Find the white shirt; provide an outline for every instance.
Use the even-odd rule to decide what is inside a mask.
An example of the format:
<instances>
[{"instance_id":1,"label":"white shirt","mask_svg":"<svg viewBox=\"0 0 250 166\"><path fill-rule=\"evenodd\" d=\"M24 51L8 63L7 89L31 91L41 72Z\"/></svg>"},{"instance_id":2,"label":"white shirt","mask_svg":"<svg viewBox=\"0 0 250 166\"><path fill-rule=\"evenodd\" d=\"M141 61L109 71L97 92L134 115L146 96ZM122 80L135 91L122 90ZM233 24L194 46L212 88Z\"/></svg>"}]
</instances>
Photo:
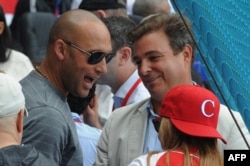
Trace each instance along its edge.
<instances>
[{"instance_id":1,"label":"white shirt","mask_svg":"<svg viewBox=\"0 0 250 166\"><path fill-rule=\"evenodd\" d=\"M113 110L113 106L114 102L113 97L114 96L112 92L110 87L106 85L101 85L97 84L96 87L96 93L98 96L98 105L99 103L98 111L100 120L102 125L104 125L106 121L109 117L111 114ZM148 91L142 82L136 87L136 88L132 94L129 98L127 103L126 105L141 101L142 100L143 100L150 97L150 95ZM115 95L116 96L123 98L125 98L125 97L130 89L136 81L140 78L138 74L137 69L128 79L127 81L122 84L122 85L118 90Z\"/></svg>"},{"instance_id":2,"label":"white shirt","mask_svg":"<svg viewBox=\"0 0 250 166\"><path fill-rule=\"evenodd\" d=\"M136 87L136 88L133 92L131 96L130 96L126 105L132 104L133 103L138 102L150 97L150 95L148 91L142 82ZM138 79L140 78L138 74L138 73L137 69L122 85L115 94L115 96L122 97L120 98L125 98L128 93L128 92Z\"/></svg>"},{"instance_id":3,"label":"white shirt","mask_svg":"<svg viewBox=\"0 0 250 166\"><path fill-rule=\"evenodd\" d=\"M11 75L12 77L17 79L19 81L31 72L34 68L30 60L27 56L20 52L15 50L11 50L10 56L8 60L6 62L2 63L0 63L0 70L7 74Z\"/></svg>"},{"instance_id":4,"label":"white shirt","mask_svg":"<svg viewBox=\"0 0 250 166\"><path fill-rule=\"evenodd\" d=\"M111 89L108 85L104 85L96 84L96 91L95 91L98 97L98 113L101 125L104 126L105 123L108 118L112 112L113 108L113 92L112 94Z\"/></svg>"},{"instance_id":5,"label":"white shirt","mask_svg":"<svg viewBox=\"0 0 250 166\"><path fill-rule=\"evenodd\" d=\"M148 154L144 154L146 155L142 155L132 161L128 166L147 166L147 158ZM152 166L155 166L160 157L165 153L167 152L162 152L154 154L150 157L150 164L148 165Z\"/></svg>"}]
</instances>

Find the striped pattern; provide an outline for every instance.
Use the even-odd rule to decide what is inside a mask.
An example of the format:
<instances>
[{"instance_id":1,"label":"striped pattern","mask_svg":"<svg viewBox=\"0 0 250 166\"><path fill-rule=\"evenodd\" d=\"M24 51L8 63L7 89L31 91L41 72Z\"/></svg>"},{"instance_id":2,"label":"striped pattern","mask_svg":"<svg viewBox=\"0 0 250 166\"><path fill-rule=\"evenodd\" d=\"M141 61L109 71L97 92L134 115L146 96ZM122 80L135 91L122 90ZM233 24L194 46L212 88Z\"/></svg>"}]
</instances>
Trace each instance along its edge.
<instances>
[{"instance_id":1,"label":"striped pattern","mask_svg":"<svg viewBox=\"0 0 250 166\"><path fill-rule=\"evenodd\" d=\"M70 165L74 166L78 165L82 165L82 154L79 143L74 122L73 121L69 107L67 103L66 97L62 95L57 91L53 85L49 83L46 79L40 76L33 71L24 79L21 82L25 96L26 102L26 108L28 109L29 115L24 122L24 127L23 144L30 143L34 145L36 149L43 153L46 157L50 159L52 165Z\"/></svg>"}]
</instances>

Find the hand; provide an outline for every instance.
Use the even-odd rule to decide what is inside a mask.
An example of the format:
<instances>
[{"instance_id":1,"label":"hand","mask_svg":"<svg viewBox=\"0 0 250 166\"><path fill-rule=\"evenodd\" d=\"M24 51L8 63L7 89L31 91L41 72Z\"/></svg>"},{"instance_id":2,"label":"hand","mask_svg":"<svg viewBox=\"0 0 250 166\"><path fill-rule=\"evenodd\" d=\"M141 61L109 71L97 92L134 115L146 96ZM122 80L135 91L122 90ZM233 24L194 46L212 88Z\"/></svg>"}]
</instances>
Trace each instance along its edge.
<instances>
[{"instance_id":1,"label":"hand","mask_svg":"<svg viewBox=\"0 0 250 166\"><path fill-rule=\"evenodd\" d=\"M98 96L95 94L91 101L90 100L89 104L84 113L84 122L89 125L93 127L95 127L101 129L102 129L102 127L99 120L98 109Z\"/></svg>"}]
</instances>

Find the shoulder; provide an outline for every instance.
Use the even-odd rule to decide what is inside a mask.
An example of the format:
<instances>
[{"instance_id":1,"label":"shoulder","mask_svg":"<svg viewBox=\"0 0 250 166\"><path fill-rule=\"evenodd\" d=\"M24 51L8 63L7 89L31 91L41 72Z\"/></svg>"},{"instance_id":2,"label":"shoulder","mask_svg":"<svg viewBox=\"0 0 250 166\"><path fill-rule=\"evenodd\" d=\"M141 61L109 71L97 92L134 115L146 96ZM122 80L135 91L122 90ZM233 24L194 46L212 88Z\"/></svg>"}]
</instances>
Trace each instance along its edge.
<instances>
[{"instance_id":1,"label":"shoulder","mask_svg":"<svg viewBox=\"0 0 250 166\"><path fill-rule=\"evenodd\" d=\"M27 57L29 56L27 56L23 53L19 51L12 49L11 52L11 58L16 61L26 62L31 63L30 59Z\"/></svg>"},{"instance_id":2,"label":"shoulder","mask_svg":"<svg viewBox=\"0 0 250 166\"><path fill-rule=\"evenodd\" d=\"M218 122L217 129L222 136L226 139L227 143L228 144L223 144L220 140L219 143L219 149L221 154L223 154L223 150L226 149L248 149L246 142L246 140L249 144L250 140L250 135L245 123L242 118L242 117L239 112L233 110L229 110L226 106L221 104ZM245 137L245 139L242 138Z\"/></svg>"},{"instance_id":3,"label":"shoulder","mask_svg":"<svg viewBox=\"0 0 250 166\"><path fill-rule=\"evenodd\" d=\"M24 122L24 128L25 132L32 131L33 133L35 129L37 133L39 131L41 132L48 131L48 130L52 132L60 132L67 131L69 127L68 126L67 122L60 111L59 111L54 108L46 106L45 107L41 106L43 107L38 107L30 109L28 109L29 114L28 117L25 117ZM58 131L57 130L60 128L60 130Z\"/></svg>"},{"instance_id":4,"label":"shoulder","mask_svg":"<svg viewBox=\"0 0 250 166\"><path fill-rule=\"evenodd\" d=\"M25 165L29 164L28 165L32 164L32 166L44 165L48 165L51 163L41 154L43 153L38 152L32 145L28 144L26 145L15 145L9 146L0 150L0 156L6 158L5 159L5 160L0 159L0 163L5 165L5 164L9 165L7 164L13 165L14 163L18 165L22 163L26 163ZM2 156L1 155L2 153Z\"/></svg>"},{"instance_id":5,"label":"shoulder","mask_svg":"<svg viewBox=\"0 0 250 166\"><path fill-rule=\"evenodd\" d=\"M147 159L149 156L149 154L144 154L146 155L142 155L133 160L128 166L146 166L147 164ZM156 165L158 163L159 159L163 157L164 155L165 157L166 152L160 152L158 153L152 154L150 157L149 162L150 160L150 165ZM164 164L162 163L164 166L165 164L164 162Z\"/></svg>"},{"instance_id":6,"label":"shoulder","mask_svg":"<svg viewBox=\"0 0 250 166\"><path fill-rule=\"evenodd\" d=\"M24 157L22 162L27 163L33 164L31 165L34 166L49 165L51 165L51 162L40 152L33 146L31 145L24 145L25 148L29 150L29 151L26 156L25 159Z\"/></svg>"},{"instance_id":7,"label":"shoulder","mask_svg":"<svg viewBox=\"0 0 250 166\"><path fill-rule=\"evenodd\" d=\"M54 86L46 79L37 75L33 70L29 75L20 81L25 98L26 106L26 107L29 111L38 110L42 110L42 109L46 110L50 110L60 112L69 112L70 115L69 107L67 103L67 99L66 96L64 96L57 90L55 86Z\"/></svg>"},{"instance_id":8,"label":"shoulder","mask_svg":"<svg viewBox=\"0 0 250 166\"><path fill-rule=\"evenodd\" d=\"M182 166L183 164L184 156L184 152L181 150L172 150L170 151L165 151L165 153L160 153L158 154L156 159L157 161L156 166L166 165L167 157L167 155L168 153L170 165L177 166ZM199 165L199 155L198 157L197 153L194 153L190 151L190 157L192 161L193 165ZM193 151L196 152L197 152L197 150Z\"/></svg>"},{"instance_id":9,"label":"shoulder","mask_svg":"<svg viewBox=\"0 0 250 166\"><path fill-rule=\"evenodd\" d=\"M220 104L219 120L219 124L221 122L227 122L227 124L231 124L228 122L233 122L233 124L235 124L234 120L232 116L234 116L236 119L238 123L244 123L244 122L240 113L229 108L222 104Z\"/></svg>"},{"instance_id":10,"label":"shoulder","mask_svg":"<svg viewBox=\"0 0 250 166\"><path fill-rule=\"evenodd\" d=\"M25 77L21 80L20 79L20 84L22 85L24 93L26 91L33 90L33 87L37 87L35 89L39 88L41 87L36 85L43 80L41 79L40 78L35 72L36 71L33 71L31 72ZM41 82L40 84L42 84Z\"/></svg>"},{"instance_id":11,"label":"shoulder","mask_svg":"<svg viewBox=\"0 0 250 166\"><path fill-rule=\"evenodd\" d=\"M110 116L106 122L104 128L103 127L103 132L110 132L114 131L118 132L113 134L117 134L119 132L123 132L123 134L128 130L129 126L132 127L131 125L135 124L136 125L141 125L147 122L145 119L147 116L147 112L146 108L149 102L149 100L147 99L140 102L128 105L117 109L112 112Z\"/></svg>"},{"instance_id":12,"label":"shoulder","mask_svg":"<svg viewBox=\"0 0 250 166\"><path fill-rule=\"evenodd\" d=\"M144 155L138 157L131 162L128 166L146 166L147 164L147 158L148 154Z\"/></svg>"},{"instance_id":13,"label":"shoulder","mask_svg":"<svg viewBox=\"0 0 250 166\"><path fill-rule=\"evenodd\" d=\"M141 101L131 104L127 105L126 106L115 109L113 113L112 111L111 118L112 116L119 117L123 118L128 116L131 115L131 116L135 114L141 113L146 110L146 108L149 102L150 102L149 98L145 99Z\"/></svg>"}]
</instances>

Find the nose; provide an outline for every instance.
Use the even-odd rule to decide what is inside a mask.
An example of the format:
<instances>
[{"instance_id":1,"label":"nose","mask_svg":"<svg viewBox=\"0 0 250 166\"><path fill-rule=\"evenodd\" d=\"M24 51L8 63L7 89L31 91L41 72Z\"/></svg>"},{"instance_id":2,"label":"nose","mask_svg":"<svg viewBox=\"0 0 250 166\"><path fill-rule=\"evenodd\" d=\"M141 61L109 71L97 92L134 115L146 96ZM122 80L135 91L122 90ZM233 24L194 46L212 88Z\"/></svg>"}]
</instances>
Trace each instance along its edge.
<instances>
[{"instance_id":1,"label":"nose","mask_svg":"<svg viewBox=\"0 0 250 166\"><path fill-rule=\"evenodd\" d=\"M140 65L138 65L138 72L140 76L144 76L148 74L150 72L151 68L150 67L150 63L148 61L144 60L145 61L141 61Z\"/></svg>"},{"instance_id":2,"label":"nose","mask_svg":"<svg viewBox=\"0 0 250 166\"><path fill-rule=\"evenodd\" d=\"M103 74L107 72L107 67L105 58L103 58L100 62L96 64L95 69L95 71L99 74Z\"/></svg>"}]
</instances>

